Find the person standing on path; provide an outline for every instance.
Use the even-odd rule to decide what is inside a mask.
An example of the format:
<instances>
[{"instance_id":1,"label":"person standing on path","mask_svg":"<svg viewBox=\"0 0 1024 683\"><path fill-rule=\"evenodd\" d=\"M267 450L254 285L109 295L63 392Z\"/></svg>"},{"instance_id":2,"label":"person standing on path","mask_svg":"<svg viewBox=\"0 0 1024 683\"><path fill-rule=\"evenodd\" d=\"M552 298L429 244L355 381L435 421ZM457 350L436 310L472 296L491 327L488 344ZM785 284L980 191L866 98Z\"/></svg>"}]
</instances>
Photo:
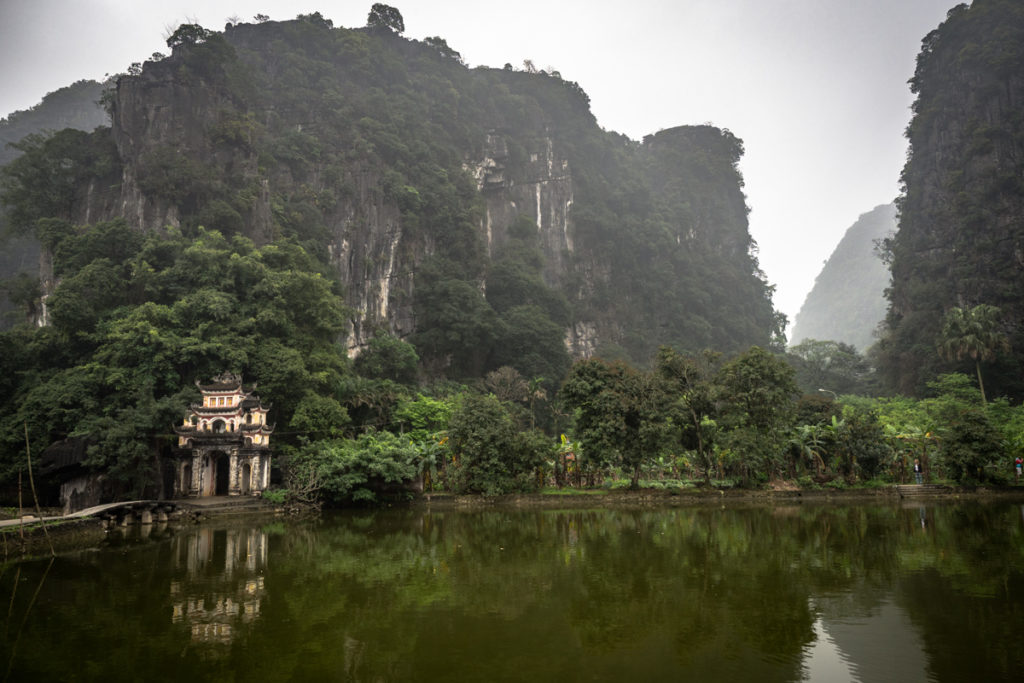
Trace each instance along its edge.
<instances>
[{"instance_id":1,"label":"person standing on path","mask_svg":"<svg viewBox=\"0 0 1024 683\"><path fill-rule=\"evenodd\" d=\"M918 485L922 484L922 476L923 470L921 465L919 459L915 459L913 469L916 482Z\"/></svg>"},{"instance_id":2,"label":"person standing on path","mask_svg":"<svg viewBox=\"0 0 1024 683\"><path fill-rule=\"evenodd\" d=\"M1022 469L1024 469L1024 458L1020 455L1018 455L1015 461L1016 482L1019 483L1022 475Z\"/></svg>"}]
</instances>

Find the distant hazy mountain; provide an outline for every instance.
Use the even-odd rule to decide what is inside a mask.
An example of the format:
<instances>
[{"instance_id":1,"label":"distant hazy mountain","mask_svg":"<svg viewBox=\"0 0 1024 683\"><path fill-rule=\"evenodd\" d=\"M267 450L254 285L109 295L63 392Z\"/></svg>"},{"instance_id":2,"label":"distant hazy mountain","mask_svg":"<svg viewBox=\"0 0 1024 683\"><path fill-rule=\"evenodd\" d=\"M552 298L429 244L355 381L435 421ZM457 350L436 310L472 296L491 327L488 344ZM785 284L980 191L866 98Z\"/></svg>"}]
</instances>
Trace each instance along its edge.
<instances>
[{"instance_id":1,"label":"distant hazy mountain","mask_svg":"<svg viewBox=\"0 0 1024 683\"><path fill-rule=\"evenodd\" d=\"M19 156L21 152L11 146L31 134L46 133L68 128L91 131L97 127L109 124L109 115L99 103L103 87L101 83L89 80L82 80L47 94L40 103L29 109L10 113L0 120L0 166L4 166ZM6 329L21 317L15 314L9 302L5 281L18 273L28 273L35 278L39 268L39 244L32 236L14 236L7 234L5 217L0 206L0 330Z\"/></svg>"},{"instance_id":2,"label":"distant hazy mountain","mask_svg":"<svg viewBox=\"0 0 1024 683\"><path fill-rule=\"evenodd\" d=\"M890 235L896 229L896 209L894 204L880 205L862 216L850 227L824 266L795 320L791 338L793 344L809 339L841 341L852 345L862 352L874 343L876 326L885 318L887 303L884 298L884 291L889 282L889 271L873 249L875 241Z\"/></svg>"},{"instance_id":3,"label":"distant hazy mountain","mask_svg":"<svg viewBox=\"0 0 1024 683\"><path fill-rule=\"evenodd\" d=\"M99 103L103 87L101 83L90 80L82 80L46 95L40 103L27 110L4 114L5 118L0 119L0 165L7 164L21 153L9 146L30 134L72 128L91 132L97 126L109 125L109 116Z\"/></svg>"}]
</instances>

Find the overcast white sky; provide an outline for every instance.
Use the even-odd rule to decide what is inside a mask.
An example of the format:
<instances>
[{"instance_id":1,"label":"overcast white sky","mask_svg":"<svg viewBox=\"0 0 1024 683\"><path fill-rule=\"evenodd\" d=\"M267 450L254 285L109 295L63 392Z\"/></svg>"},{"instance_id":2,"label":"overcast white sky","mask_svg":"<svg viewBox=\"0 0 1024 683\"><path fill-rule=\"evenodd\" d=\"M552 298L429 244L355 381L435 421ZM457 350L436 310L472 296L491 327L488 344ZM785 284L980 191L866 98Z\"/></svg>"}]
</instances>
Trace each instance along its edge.
<instances>
[{"instance_id":1,"label":"overcast white sky","mask_svg":"<svg viewBox=\"0 0 1024 683\"><path fill-rule=\"evenodd\" d=\"M479 0L391 0L404 16L407 38L442 37L472 65L521 65L524 58L578 82L591 97L592 109L601 126L637 138L675 125L709 123L728 129L745 141L746 154L740 166L745 178L752 234L759 244L761 266L776 289L775 304L792 322L822 265L849 226L864 212L895 199L907 145L903 136L912 99L907 85L922 38L942 21L956 0L522 0L485 3ZM229 17L248 22L258 12L280 20L319 10L337 26L363 26L373 0L296 1L274 0L0 0L0 117L36 105L45 94L85 77L100 80L157 51L166 52L165 38L182 22L195 22L220 31Z\"/></svg>"}]
</instances>

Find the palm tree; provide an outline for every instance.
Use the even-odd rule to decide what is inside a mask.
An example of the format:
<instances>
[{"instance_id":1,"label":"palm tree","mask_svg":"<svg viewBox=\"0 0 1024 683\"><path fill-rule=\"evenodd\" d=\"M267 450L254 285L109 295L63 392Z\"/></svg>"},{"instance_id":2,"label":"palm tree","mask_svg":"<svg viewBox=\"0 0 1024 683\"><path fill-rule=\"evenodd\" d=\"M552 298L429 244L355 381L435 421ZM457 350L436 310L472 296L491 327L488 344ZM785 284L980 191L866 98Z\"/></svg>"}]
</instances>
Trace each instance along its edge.
<instances>
[{"instance_id":1,"label":"palm tree","mask_svg":"<svg viewBox=\"0 0 1024 683\"><path fill-rule=\"evenodd\" d=\"M974 361L983 404L987 403L983 384L980 363L993 360L999 351L1009 351L1009 342L1007 336L1001 330L1001 310L995 306L982 304L967 310L957 307L950 309L946 314L938 345L939 353L948 361L959 361L969 357Z\"/></svg>"}]
</instances>

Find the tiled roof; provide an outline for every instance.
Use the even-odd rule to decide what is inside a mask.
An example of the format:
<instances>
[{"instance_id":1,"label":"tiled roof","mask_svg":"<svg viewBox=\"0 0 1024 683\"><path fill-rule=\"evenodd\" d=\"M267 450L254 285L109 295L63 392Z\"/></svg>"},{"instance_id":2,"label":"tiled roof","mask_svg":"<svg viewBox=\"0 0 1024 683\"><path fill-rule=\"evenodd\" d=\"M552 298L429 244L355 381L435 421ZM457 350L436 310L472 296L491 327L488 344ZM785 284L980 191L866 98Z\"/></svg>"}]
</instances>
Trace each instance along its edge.
<instances>
[{"instance_id":1,"label":"tiled roof","mask_svg":"<svg viewBox=\"0 0 1024 683\"><path fill-rule=\"evenodd\" d=\"M240 406L202 406L194 403L190 408L197 413L208 415L222 414L227 415L240 415L242 411Z\"/></svg>"}]
</instances>

